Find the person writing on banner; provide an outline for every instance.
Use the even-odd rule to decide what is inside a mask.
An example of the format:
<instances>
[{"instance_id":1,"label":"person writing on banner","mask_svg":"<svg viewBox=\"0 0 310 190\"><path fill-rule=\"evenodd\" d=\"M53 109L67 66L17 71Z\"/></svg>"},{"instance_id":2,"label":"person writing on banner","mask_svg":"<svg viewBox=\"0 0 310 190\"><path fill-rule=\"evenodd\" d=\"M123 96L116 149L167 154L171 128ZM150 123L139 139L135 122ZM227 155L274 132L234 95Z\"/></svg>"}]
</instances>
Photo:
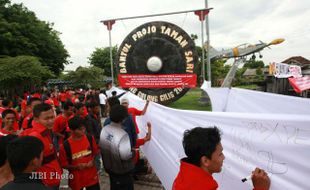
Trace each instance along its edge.
<instances>
[{"instance_id":1,"label":"person writing on banner","mask_svg":"<svg viewBox=\"0 0 310 190\"><path fill-rule=\"evenodd\" d=\"M184 134L183 141L183 146L185 153L187 157L182 159L181 158L180 170L173 184L173 190L215 190L218 188L218 184L212 176L212 174L221 172L222 167L225 157L223 153L223 148L221 142L221 135L219 129L216 127L205 128L197 127L190 130L186 130ZM269 190L270 184L270 179L264 170L257 168L252 172L252 182L255 190Z\"/></svg>"}]
</instances>

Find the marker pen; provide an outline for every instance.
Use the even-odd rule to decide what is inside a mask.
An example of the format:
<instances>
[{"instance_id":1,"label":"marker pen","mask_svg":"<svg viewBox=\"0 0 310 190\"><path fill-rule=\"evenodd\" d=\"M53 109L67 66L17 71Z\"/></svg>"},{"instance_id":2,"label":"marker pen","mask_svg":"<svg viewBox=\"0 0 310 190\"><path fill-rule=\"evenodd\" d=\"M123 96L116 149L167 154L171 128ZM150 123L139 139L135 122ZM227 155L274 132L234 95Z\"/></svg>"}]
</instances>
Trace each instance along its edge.
<instances>
[{"instance_id":1,"label":"marker pen","mask_svg":"<svg viewBox=\"0 0 310 190\"><path fill-rule=\"evenodd\" d=\"M250 175L240 180L243 182L247 182L245 181L251 180L252 176L253 175Z\"/></svg>"}]
</instances>

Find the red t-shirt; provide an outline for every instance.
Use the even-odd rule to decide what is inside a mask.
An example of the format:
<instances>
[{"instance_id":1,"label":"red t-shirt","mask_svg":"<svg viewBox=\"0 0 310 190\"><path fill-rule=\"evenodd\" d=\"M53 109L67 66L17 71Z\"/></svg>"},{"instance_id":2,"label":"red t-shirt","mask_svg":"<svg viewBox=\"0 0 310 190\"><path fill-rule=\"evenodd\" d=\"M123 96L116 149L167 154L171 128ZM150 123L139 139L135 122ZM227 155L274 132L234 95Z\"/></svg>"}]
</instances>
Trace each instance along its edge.
<instances>
[{"instance_id":1,"label":"red t-shirt","mask_svg":"<svg viewBox=\"0 0 310 190\"><path fill-rule=\"evenodd\" d=\"M21 105L21 116L24 117L25 117L27 113L26 114L27 105L27 101L26 100L22 100Z\"/></svg>"},{"instance_id":2,"label":"red t-shirt","mask_svg":"<svg viewBox=\"0 0 310 190\"><path fill-rule=\"evenodd\" d=\"M201 168L194 165L186 162L182 159L181 161L180 170L173 184L173 186L172 190L217 190L218 186L217 182L216 182L212 176Z\"/></svg>"},{"instance_id":3,"label":"red t-shirt","mask_svg":"<svg viewBox=\"0 0 310 190\"><path fill-rule=\"evenodd\" d=\"M41 94L39 93L35 93L31 96L37 98L41 98Z\"/></svg>"},{"instance_id":4,"label":"red t-shirt","mask_svg":"<svg viewBox=\"0 0 310 190\"><path fill-rule=\"evenodd\" d=\"M44 146L43 155L43 159L42 166L35 172L42 173L44 177L43 176L42 182L46 185L50 187L55 186L59 186L61 178L62 173L62 169L58 160L58 158L56 154L56 151L53 145L52 140L50 133L50 132L46 127L41 124L34 121L32 121L32 124L33 128L25 130L19 135L24 136L32 136L36 137L41 140ZM55 159L50 159L53 158Z\"/></svg>"},{"instance_id":5,"label":"red t-shirt","mask_svg":"<svg viewBox=\"0 0 310 190\"><path fill-rule=\"evenodd\" d=\"M10 109L14 111L15 113L16 119L13 125L13 127L14 131L15 131L19 130L19 126L17 121L20 119L19 114L16 110L12 108L8 108L0 107L0 126L3 127L2 124L2 115L3 111L8 110L6 109Z\"/></svg>"},{"instance_id":6,"label":"red t-shirt","mask_svg":"<svg viewBox=\"0 0 310 190\"><path fill-rule=\"evenodd\" d=\"M65 102L67 99L66 93L60 93L59 98L61 102Z\"/></svg>"},{"instance_id":7,"label":"red t-shirt","mask_svg":"<svg viewBox=\"0 0 310 190\"><path fill-rule=\"evenodd\" d=\"M68 119L70 119L62 114L60 115L58 115L55 119L54 123L53 132L57 132L63 134L66 130L68 126ZM58 142L59 144L63 144L64 140L63 138L58 138Z\"/></svg>"},{"instance_id":8,"label":"red t-shirt","mask_svg":"<svg viewBox=\"0 0 310 190\"><path fill-rule=\"evenodd\" d=\"M132 115L136 130L136 133L139 134L139 130L138 126L136 122L136 116L138 116L142 115L142 111L139 110L135 108L128 108L128 113Z\"/></svg>"},{"instance_id":9,"label":"red t-shirt","mask_svg":"<svg viewBox=\"0 0 310 190\"><path fill-rule=\"evenodd\" d=\"M99 153L99 150L94 138L92 137L92 144L93 149L92 150L86 135L84 135L81 139L77 140L73 140L73 138L69 136L68 141L71 149L72 157L72 161L69 165L76 166L82 163L87 163L91 161L94 161L94 157ZM69 170L69 173L73 175L73 178L69 178L69 185L72 189L73 190L79 190L85 187L91 186L99 182L99 179L95 165L93 167L82 170ZM65 150L63 145L61 145L60 150L60 157L61 165L64 167L68 166L69 164Z\"/></svg>"},{"instance_id":10,"label":"red t-shirt","mask_svg":"<svg viewBox=\"0 0 310 190\"><path fill-rule=\"evenodd\" d=\"M60 104L57 97L52 97L51 99L53 100L54 104L55 107L59 107L60 105Z\"/></svg>"},{"instance_id":11,"label":"red t-shirt","mask_svg":"<svg viewBox=\"0 0 310 190\"><path fill-rule=\"evenodd\" d=\"M13 134L13 133L8 131L3 128L1 128L0 131L0 137L10 135L8 134Z\"/></svg>"},{"instance_id":12,"label":"red t-shirt","mask_svg":"<svg viewBox=\"0 0 310 190\"><path fill-rule=\"evenodd\" d=\"M31 113L27 115L24 119L22 123L22 129L25 129L23 130L28 129L29 125L28 127L29 120L33 117L33 114Z\"/></svg>"}]
</instances>

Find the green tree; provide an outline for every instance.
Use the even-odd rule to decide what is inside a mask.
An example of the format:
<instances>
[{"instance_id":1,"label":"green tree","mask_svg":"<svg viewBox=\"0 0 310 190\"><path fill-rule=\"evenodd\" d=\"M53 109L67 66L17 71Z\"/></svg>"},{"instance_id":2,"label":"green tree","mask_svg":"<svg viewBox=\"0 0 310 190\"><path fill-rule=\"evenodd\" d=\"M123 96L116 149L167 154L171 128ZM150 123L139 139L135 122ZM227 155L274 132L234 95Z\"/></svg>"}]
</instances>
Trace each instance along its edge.
<instances>
[{"instance_id":1,"label":"green tree","mask_svg":"<svg viewBox=\"0 0 310 190\"><path fill-rule=\"evenodd\" d=\"M93 88L99 88L103 86L103 82L105 78L104 73L104 72L101 68L94 66L90 67L78 67L75 71L71 71L65 75L63 76L65 80L70 80L75 84L79 85L82 87L88 87L89 85Z\"/></svg>"},{"instance_id":2,"label":"green tree","mask_svg":"<svg viewBox=\"0 0 310 190\"><path fill-rule=\"evenodd\" d=\"M220 84L218 80L224 79L229 70L231 66L227 65L225 65L226 61L227 60L221 59L217 59L219 60L211 60L211 72L212 86L217 86ZM196 68L195 73L197 74L198 84L203 81L199 81L202 79L202 62L201 64L202 58L202 50L203 50L200 46L196 46L196 48L198 55L199 58L198 63L196 66ZM206 80L208 79L207 72L208 74L207 62L207 58L205 57L205 76ZM206 57L206 53L205 51L205 55Z\"/></svg>"},{"instance_id":3,"label":"green tree","mask_svg":"<svg viewBox=\"0 0 310 190\"><path fill-rule=\"evenodd\" d=\"M191 34L190 36L193 41L196 41L198 39L198 35L196 34Z\"/></svg>"},{"instance_id":4,"label":"green tree","mask_svg":"<svg viewBox=\"0 0 310 190\"><path fill-rule=\"evenodd\" d=\"M258 67L263 68L265 67L263 66L265 66L263 61L256 61L251 59L247 61L246 62L243 67L254 69L255 68L260 68Z\"/></svg>"},{"instance_id":5,"label":"green tree","mask_svg":"<svg viewBox=\"0 0 310 190\"><path fill-rule=\"evenodd\" d=\"M18 90L22 91L27 89L27 90L31 89L35 87L39 87L49 78L54 76L52 72L45 66L42 66L41 62L36 57L28 56L19 56L15 57L10 57L0 58L0 73L2 73L0 76L0 86L1 90L15 91ZM34 86L35 83L38 86Z\"/></svg>"},{"instance_id":6,"label":"green tree","mask_svg":"<svg viewBox=\"0 0 310 190\"><path fill-rule=\"evenodd\" d=\"M226 65L225 64L226 60L222 59L218 59L211 62L211 72L212 86L218 86L221 84L217 81L219 80L223 80L226 76L228 72L231 67L232 66Z\"/></svg>"},{"instance_id":7,"label":"green tree","mask_svg":"<svg viewBox=\"0 0 310 190\"><path fill-rule=\"evenodd\" d=\"M248 80L246 79L244 79L243 75L247 68L245 67L241 67L243 68L239 68L236 73L235 78L235 82L234 80L233 86L236 86L241 85L246 82L248 82Z\"/></svg>"},{"instance_id":8,"label":"green tree","mask_svg":"<svg viewBox=\"0 0 310 190\"><path fill-rule=\"evenodd\" d=\"M104 75L109 76L111 76L110 51L110 47L106 47L102 48L96 48L94 52L88 58L91 65L101 68L104 70ZM117 46L113 46L115 47L112 47L112 55L113 59L115 59L117 52ZM114 73L116 73L116 68L114 65ZM112 61L115 63L115 60Z\"/></svg>"},{"instance_id":9,"label":"green tree","mask_svg":"<svg viewBox=\"0 0 310 190\"><path fill-rule=\"evenodd\" d=\"M0 7L0 55L5 55L14 57L20 55L27 55L34 56L38 57L40 62L47 67L57 75L64 69L64 64L68 63L67 59L69 55L59 37L60 33L53 29L53 24L41 21L37 18L34 12L30 11L22 4L11 4L9 0L1 0Z\"/></svg>"}]
</instances>

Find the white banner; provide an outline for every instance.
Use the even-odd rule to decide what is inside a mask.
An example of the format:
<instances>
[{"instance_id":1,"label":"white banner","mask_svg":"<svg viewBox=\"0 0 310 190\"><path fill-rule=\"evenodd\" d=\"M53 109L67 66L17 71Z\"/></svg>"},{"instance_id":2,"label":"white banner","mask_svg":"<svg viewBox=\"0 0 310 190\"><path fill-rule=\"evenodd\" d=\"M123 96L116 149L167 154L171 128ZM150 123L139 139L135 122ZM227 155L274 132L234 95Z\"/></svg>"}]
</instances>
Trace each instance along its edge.
<instances>
[{"instance_id":1,"label":"white banner","mask_svg":"<svg viewBox=\"0 0 310 190\"><path fill-rule=\"evenodd\" d=\"M185 156L182 145L182 141L184 130L199 126L202 127L217 126L222 132L222 142L226 158L224 161L223 169L221 173L214 175L219 185L219 190L248 190L252 188L251 182L242 183L241 179L251 174L251 171L257 166L267 171L271 179L271 190L305 190L310 189L310 183L308 182L310 175L310 165L309 161L310 155L310 119L309 115L281 114L235 113L211 112L178 110L165 107L155 103L150 103L149 107L146 113L143 117L137 117L137 121L141 132L142 137L146 131L146 121L152 122L152 139L142 147L143 151L157 175L161 181L166 190L170 190L173 182L179 170L179 160ZM141 109L144 107L145 101L143 101L131 93L125 95L130 101L130 107L135 107Z\"/></svg>"},{"instance_id":2,"label":"white banner","mask_svg":"<svg viewBox=\"0 0 310 190\"><path fill-rule=\"evenodd\" d=\"M296 65L291 65L283 63L272 63L270 64L269 65L269 73L274 75L275 77L280 78L285 78L292 77L297 78L302 77L302 74L301 67Z\"/></svg>"},{"instance_id":3,"label":"white banner","mask_svg":"<svg viewBox=\"0 0 310 190\"><path fill-rule=\"evenodd\" d=\"M182 145L183 132L187 129L199 126L203 127L216 126L223 132L222 141L226 158L224 162L223 169L221 173L215 175L217 181L221 190L248 190L252 187L251 183L242 184L241 179L251 174L251 171L257 166L262 168L268 172L272 182L271 190L303 190L310 189L310 183L308 182L310 175L310 165L309 161L310 155L310 117L303 115L288 115L268 114L223 113L175 110L157 104L151 103L145 116L136 118L142 131L145 131L146 121L152 122L152 138L150 142L145 144L142 149L160 180L166 189L170 190L173 182L179 170L179 160L185 156Z\"/></svg>"},{"instance_id":4,"label":"white banner","mask_svg":"<svg viewBox=\"0 0 310 190\"><path fill-rule=\"evenodd\" d=\"M310 114L310 99L298 97L283 95L276 94L244 89L234 88L229 89L227 88L203 88L208 94L211 100L212 111L227 112L233 112L256 113L266 113L295 114Z\"/></svg>"}]
</instances>

